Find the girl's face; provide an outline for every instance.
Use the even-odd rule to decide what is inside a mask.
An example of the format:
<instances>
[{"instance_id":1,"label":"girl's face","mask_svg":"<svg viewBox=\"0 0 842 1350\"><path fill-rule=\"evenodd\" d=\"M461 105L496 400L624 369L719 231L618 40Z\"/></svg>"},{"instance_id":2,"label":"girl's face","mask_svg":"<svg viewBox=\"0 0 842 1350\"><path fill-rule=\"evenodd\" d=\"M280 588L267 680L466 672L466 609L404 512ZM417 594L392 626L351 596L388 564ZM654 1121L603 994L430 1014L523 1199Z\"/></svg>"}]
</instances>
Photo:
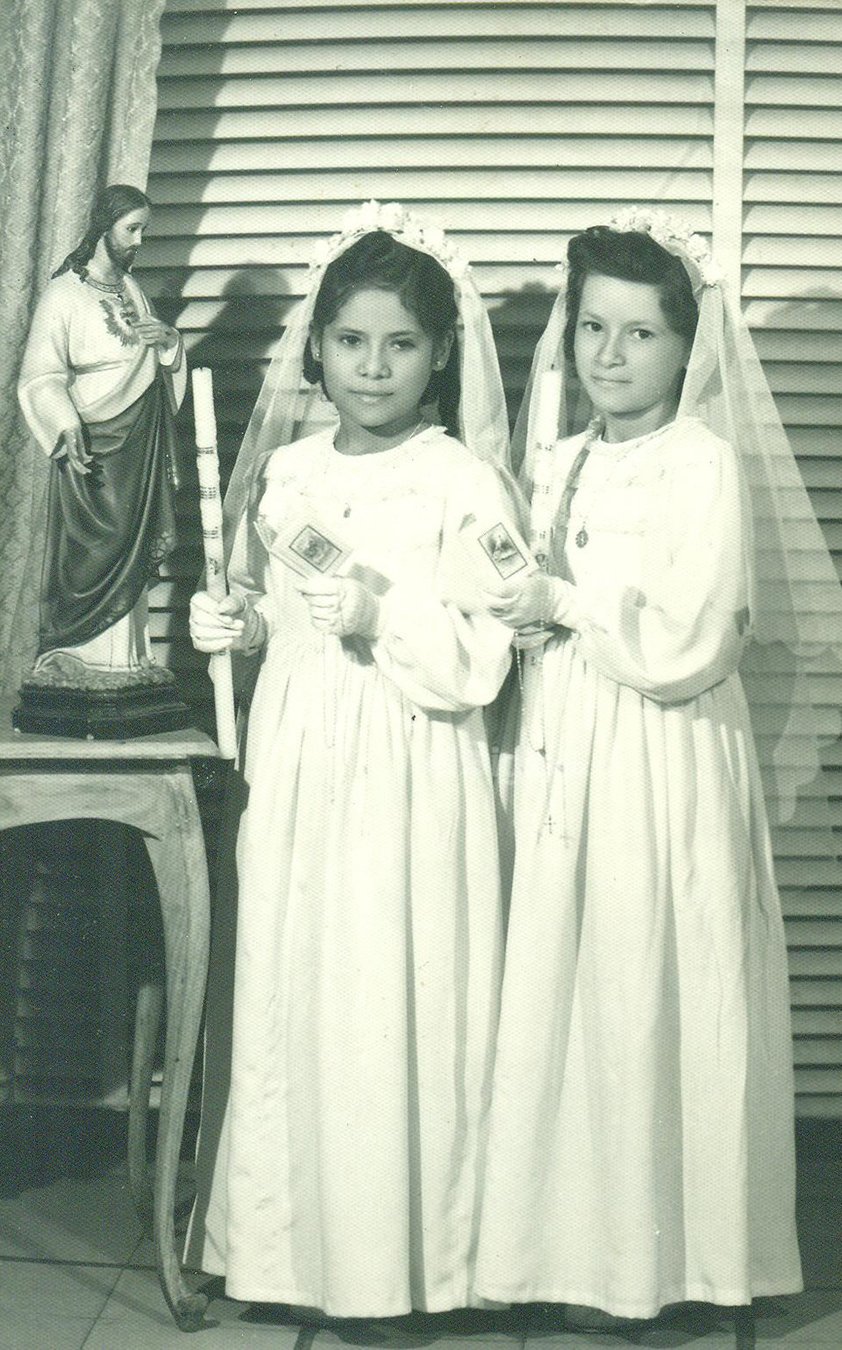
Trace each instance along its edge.
<instances>
[{"instance_id":1,"label":"girl's face","mask_svg":"<svg viewBox=\"0 0 842 1350\"><path fill-rule=\"evenodd\" d=\"M320 336L312 335L313 353L322 364L326 390L339 413L345 449L386 448L384 442L395 443L420 420L419 405L434 368L442 368L449 353L452 335L439 343L428 335L394 292L371 288L354 291Z\"/></svg>"},{"instance_id":2,"label":"girl's face","mask_svg":"<svg viewBox=\"0 0 842 1350\"><path fill-rule=\"evenodd\" d=\"M689 357L690 343L670 328L662 311L658 288L652 284L632 282L598 274L589 274L584 283L574 337L575 368L596 412L605 419L605 439L613 441L624 440L656 430L674 417L678 401L680 377Z\"/></svg>"}]
</instances>

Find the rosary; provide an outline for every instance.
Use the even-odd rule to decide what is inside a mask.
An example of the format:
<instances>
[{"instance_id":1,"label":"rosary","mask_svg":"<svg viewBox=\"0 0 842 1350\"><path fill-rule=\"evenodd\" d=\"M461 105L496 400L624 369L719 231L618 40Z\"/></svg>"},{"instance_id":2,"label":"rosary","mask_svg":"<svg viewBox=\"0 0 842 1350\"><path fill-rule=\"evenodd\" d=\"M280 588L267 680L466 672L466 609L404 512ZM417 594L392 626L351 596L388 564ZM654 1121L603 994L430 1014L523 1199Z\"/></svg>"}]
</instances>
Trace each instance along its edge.
<instances>
[{"instance_id":1,"label":"rosary","mask_svg":"<svg viewBox=\"0 0 842 1350\"><path fill-rule=\"evenodd\" d=\"M395 448L410 441L424 429L428 426L427 419L422 418L414 428L405 435L393 446L387 448ZM368 474L362 478L361 482L355 484L355 497L359 497L361 492L376 475L379 469L379 464L376 459ZM352 501L347 499L342 513L344 518L350 517L352 513ZM384 452L372 450L371 455L375 456ZM363 458L363 456L353 456L353 458ZM340 455L346 452L338 451Z\"/></svg>"},{"instance_id":2,"label":"rosary","mask_svg":"<svg viewBox=\"0 0 842 1350\"><path fill-rule=\"evenodd\" d=\"M560 499L557 520L556 531L562 542L561 547L563 552L563 541L569 527L572 501L578 488L581 471L594 443L603 432L604 424L600 417L594 417L589 423L583 443L573 463ZM575 543L578 548L584 548L590 540L584 517L575 538Z\"/></svg>"}]
</instances>

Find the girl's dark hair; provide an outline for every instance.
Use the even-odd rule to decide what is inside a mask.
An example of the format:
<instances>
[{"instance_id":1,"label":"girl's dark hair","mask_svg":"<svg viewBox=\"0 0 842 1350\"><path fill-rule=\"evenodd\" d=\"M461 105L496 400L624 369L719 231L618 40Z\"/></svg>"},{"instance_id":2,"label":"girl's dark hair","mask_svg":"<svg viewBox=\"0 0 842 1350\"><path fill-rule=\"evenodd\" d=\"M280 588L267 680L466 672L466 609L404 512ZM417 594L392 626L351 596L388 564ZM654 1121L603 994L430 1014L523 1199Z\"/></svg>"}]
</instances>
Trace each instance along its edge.
<instances>
[{"instance_id":1,"label":"girl's dark hair","mask_svg":"<svg viewBox=\"0 0 842 1350\"><path fill-rule=\"evenodd\" d=\"M428 336L438 343L457 328L458 312L452 278L435 258L401 243L387 232L377 230L364 235L327 266L316 299L312 323L312 331L319 337L353 293L362 289L378 289L394 293ZM445 367L440 371L433 371L421 402L437 404L439 418L450 434L458 436L458 411L460 395L459 356L454 340ZM324 385L322 364L314 358L309 338L304 351L303 373L308 382Z\"/></svg>"},{"instance_id":2,"label":"girl's dark hair","mask_svg":"<svg viewBox=\"0 0 842 1350\"><path fill-rule=\"evenodd\" d=\"M569 269L563 349L566 358L572 365L574 358L574 341L584 283L589 275L598 274L632 282L647 283L657 287L665 320L674 332L692 342L698 321L698 309L688 274L679 258L667 251L644 231L617 231L605 226L593 226L570 239L567 253Z\"/></svg>"},{"instance_id":3,"label":"girl's dark hair","mask_svg":"<svg viewBox=\"0 0 842 1350\"><path fill-rule=\"evenodd\" d=\"M52 275L56 277L69 270L81 272L92 257L99 241L119 220L131 212L145 207L151 209L151 201L146 194L134 186L123 184L112 184L103 189L95 200L87 229L83 238L74 250L69 253Z\"/></svg>"}]
</instances>

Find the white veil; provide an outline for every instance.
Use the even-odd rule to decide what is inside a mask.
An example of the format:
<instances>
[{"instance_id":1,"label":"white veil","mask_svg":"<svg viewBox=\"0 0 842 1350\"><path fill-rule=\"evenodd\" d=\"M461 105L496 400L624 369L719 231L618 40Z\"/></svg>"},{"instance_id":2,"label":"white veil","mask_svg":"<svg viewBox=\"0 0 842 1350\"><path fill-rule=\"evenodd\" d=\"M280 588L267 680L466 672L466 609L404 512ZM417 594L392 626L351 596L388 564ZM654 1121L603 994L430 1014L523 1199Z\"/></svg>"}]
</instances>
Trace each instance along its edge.
<instances>
[{"instance_id":1,"label":"white veil","mask_svg":"<svg viewBox=\"0 0 842 1350\"><path fill-rule=\"evenodd\" d=\"M265 459L275 448L302 438L326 426L338 425L337 413L319 387L307 384L303 376L303 359L316 300L326 266L365 234L381 229L403 244L436 258L452 278L459 317L457 333L460 377L459 434L476 457L506 469L509 461L507 416L504 393L489 319L469 267L440 229L422 222L399 204L369 201L345 215L340 232L323 242L311 267L309 289L286 328L272 360L249 423L229 483L224 503L225 533L229 551L241 517L248 508Z\"/></svg>"},{"instance_id":2,"label":"white veil","mask_svg":"<svg viewBox=\"0 0 842 1350\"><path fill-rule=\"evenodd\" d=\"M750 603L753 636L740 667L749 703L771 821L794 823L799 792L827 804L820 782L820 745L840 736L839 712L821 692L825 676L842 672L842 588L739 306L730 297L704 240L678 219L657 209L635 207L607 222L611 229L644 231L681 260L690 277L699 307L699 319L677 416L696 416L737 450L742 471L745 538L751 553L746 573L753 581ZM562 267L562 285L536 353L513 439L513 458L530 498L535 479L543 480L542 458L553 453L537 423L543 373L554 368L560 375L559 436L581 430L591 410L582 406L565 363L563 337L566 318L566 269Z\"/></svg>"}]
</instances>

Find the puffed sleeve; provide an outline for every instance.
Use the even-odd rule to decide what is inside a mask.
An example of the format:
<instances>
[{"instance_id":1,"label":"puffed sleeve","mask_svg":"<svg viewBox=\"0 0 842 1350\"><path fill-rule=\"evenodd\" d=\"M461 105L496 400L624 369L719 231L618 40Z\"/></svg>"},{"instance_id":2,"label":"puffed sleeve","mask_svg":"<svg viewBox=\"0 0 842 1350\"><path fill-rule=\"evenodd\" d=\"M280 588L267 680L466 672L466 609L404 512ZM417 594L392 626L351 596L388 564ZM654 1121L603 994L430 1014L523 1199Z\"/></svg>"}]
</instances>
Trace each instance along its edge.
<instances>
[{"instance_id":1,"label":"puffed sleeve","mask_svg":"<svg viewBox=\"0 0 842 1350\"><path fill-rule=\"evenodd\" d=\"M578 631L581 654L607 676L663 703L691 699L736 671L750 630L749 602L750 588L738 466L733 448L702 428L696 443L675 446L659 483L652 489L639 586L629 584L621 577L600 585L581 584L569 588L563 622Z\"/></svg>"},{"instance_id":2,"label":"puffed sleeve","mask_svg":"<svg viewBox=\"0 0 842 1350\"><path fill-rule=\"evenodd\" d=\"M68 355L68 332L69 312L58 287L50 284L36 306L25 350L18 387L19 401L32 434L46 453L52 455L63 432L81 425L79 415L68 393L70 374Z\"/></svg>"},{"instance_id":3,"label":"puffed sleeve","mask_svg":"<svg viewBox=\"0 0 842 1350\"><path fill-rule=\"evenodd\" d=\"M263 619L267 637L272 635L275 627L274 612L268 593L268 559L266 550L256 531L254 507L249 507L235 524L228 565L226 571L230 593L243 598Z\"/></svg>"},{"instance_id":4,"label":"puffed sleeve","mask_svg":"<svg viewBox=\"0 0 842 1350\"><path fill-rule=\"evenodd\" d=\"M486 521L489 529L501 522L508 528L517 528L518 514L514 484L492 466L472 461L452 467L446 496L439 561L434 577L413 583L398 580L381 599L380 636L372 642L372 653L379 667L416 705L429 710L461 711L490 704L500 689L510 664L512 631L478 607L472 611L452 596L453 557L463 551L462 532Z\"/></svg>"}]
</instances>

